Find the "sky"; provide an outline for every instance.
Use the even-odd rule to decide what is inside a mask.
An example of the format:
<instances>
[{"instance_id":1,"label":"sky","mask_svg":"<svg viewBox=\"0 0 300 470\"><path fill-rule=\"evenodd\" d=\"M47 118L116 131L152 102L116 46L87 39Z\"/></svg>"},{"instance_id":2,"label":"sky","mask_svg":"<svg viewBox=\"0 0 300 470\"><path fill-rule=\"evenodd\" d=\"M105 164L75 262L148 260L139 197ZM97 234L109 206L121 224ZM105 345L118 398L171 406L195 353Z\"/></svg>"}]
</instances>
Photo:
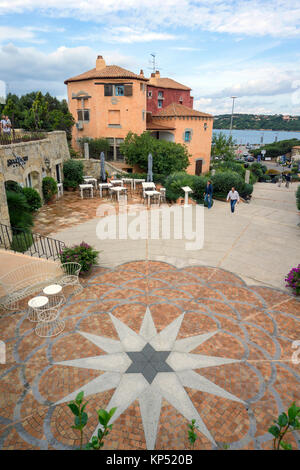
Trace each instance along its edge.
<instances>
[{"instance_id":1,"label":"sky","mask_svg":"<svg viewBox=\"0 0 300 470\"><path fill-rule=\"evenodd\" d=\"M61 99L67 96L64 80L94 68L97 55L103 55L107 65L118 65L139 74L141 68L148 77L151 72L151 54L155 54L156 66L162 77L169 77L192 88L195 109L216 115L231 112L232 102L231 96L236 96L235 113L278 114L300 115L300 0L100 0L46 0L0 0L0 79L6 83L6 91L20 95L33 91L49 92Z\"/></svg>"}]
</instances>

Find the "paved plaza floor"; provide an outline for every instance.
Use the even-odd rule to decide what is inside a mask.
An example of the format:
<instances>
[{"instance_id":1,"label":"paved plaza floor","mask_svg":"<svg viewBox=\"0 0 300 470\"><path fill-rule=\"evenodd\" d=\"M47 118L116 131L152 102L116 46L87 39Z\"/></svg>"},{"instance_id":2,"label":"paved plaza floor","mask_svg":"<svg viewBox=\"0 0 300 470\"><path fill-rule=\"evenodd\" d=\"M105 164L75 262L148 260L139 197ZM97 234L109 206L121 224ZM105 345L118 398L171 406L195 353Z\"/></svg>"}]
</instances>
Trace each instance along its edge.
<instances>
[{"instance_id":1,"label":"paved plaza floor","mask_svg":"<svg viewBox=\"0 0 300 470\"><path fill-rule=\"evenodd\" d=\"M100 266L114 267L122 263L141 259L167 262L179 267L198 265L221 267L237 274L249 285L264 285L285 290L285 276L297 262L297 255L300 249L299 213L296 208L295 194L298 183L294 183L288 188L268 183L257 183L254 187L253 197L249 204L242 203L237 206L235 214L231 214L229 204L216 200L211 210L204 209L204 243L202 249L186 250L186 241L174 238L165 239L161 237L157 240L150 238L136 240L112 239L100 240L97 233L97 227L103 216L99 215L104 204L116 209L116 204L107 199L94 198L82 200L77 193L69 193L55 204L43 207L36 218L34 230L43 234L48 234L67 243L68 245L85 241L101 251ZM129 198L129 205L140 203L140 198L135 194ZM171 235L175 227L171 226Z\"/></svg>"},{"instance_id":2,"label":"paved plaza floor","mask_svg":"<svg viewBox=\"0 0 300 470\"><path fill-rule=\"evenodd\" d=\"M83 293L68 296L59 314L65 322L65 330L55 338L43 339L35 335L33 323L27 319L27 298L16 312L0 311L1 337L6 343L6 364L0 365L0 449L73 449L79 446L78 432L72 429L73 416L67 405L79 391L84 389L89 419L83 435L86 443L97 430L97 409L118 407L113 419L113 429L104 449L189 449L187 425L194 418L199 429L195 449L217 449L227 445L232 449L271 449L272 437L267 431L277 416L294 402L300 403L299 355L294 342L300 340L300 303L284 286L284 275L298 262L299 244L299 218L295 204L295 185L288 189L269 184L256 184L251 204L239 204L235 214L230 213L229 206L220 201L215 201L213 208L204 212L204 245L202 249L191 251L185 249L184 241L173 238L166 240L99 240L95 230L100 220L99 207L110 201L98 198L81 200L76 194L67 194L55 204L42 207L35 219L35 230L62 240L69 244L85 241L102 250L98 265L88 277L82 277ZM300 434L289 434L288 440L296 449ZM129 204L141 202L134 194Z\"/></svg>"},{"instance_id":3,"label":"paved plaza floor","mask_svg":"<svg viewBox=\"0 0 300 470\"><path fill-rule=\"evenodd\" d=\"M117 406L112 431L104 449L188 449L187 423L195 418L199 429L195 449L217 449L228 443L231 449L270 449L273 443L267 430L275 418L294 401L300 402L299 365L293 359L292 341L299 340L300 303L293 297L279 290L258 286L247 286L241 278L224 269L199 266L180 268L164 262L138 261L126 263L112 269L96 268L83 282L85 287L81 294L70 295L60 314L66 325L62 334L49 340L35 336L32 323L26 317L26 299L17 312L1 312L1 334L6 343L7 363L0 368L0 449L72 449L79 445L78 432L72 429L73 416L67 404L79 391L84 390L89 418L84 437L87 442L97 428L96 409ZM290 434L288 440L296 449L298 436Z\"/></svg>"}]
</instances>

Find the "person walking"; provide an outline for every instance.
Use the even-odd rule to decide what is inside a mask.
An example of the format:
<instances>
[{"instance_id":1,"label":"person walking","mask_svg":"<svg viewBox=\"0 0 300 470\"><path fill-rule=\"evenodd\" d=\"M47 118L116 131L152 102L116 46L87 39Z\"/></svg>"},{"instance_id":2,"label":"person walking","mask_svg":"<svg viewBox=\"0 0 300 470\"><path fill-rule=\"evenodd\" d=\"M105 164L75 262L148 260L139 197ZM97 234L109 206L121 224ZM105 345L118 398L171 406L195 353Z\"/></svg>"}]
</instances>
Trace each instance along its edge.
<instances>
[{"instance_id":1,"label":"person walking","mask_svg":"<svg viewBox=\"0 0 300 470\"><path fill-rule=\"evenodd\" d=\"M235 209L236 202L237 203L241 202L240 201L239 193L235 190L235 187L232 187L227 196L227 202L230 201L231 211L231 213L234 213Z\"/></svg>"},{"instance_id":2,"label":"person walking","mask_svg":"<svg viewBox=\"0 0 300 470\"><path fill-rule=\"evenodd\" d=\"M281 183L282 185L283 179L282 174L280 174L278 178L278 187L281 187Z\"/></svg>"},{"instance_id":3,"label":"person walking","mask_svg":"<svg viewBox=\"0 0 300 470\"><path fill-rule=\"evenodd\" d=\"M6 135L10 135L11 131L11 122L8 116L5 116L5 119L3 127L3 133Z\"/></svg>"},{"instance_id":4,"label":"person walking","mask_svg":"<svg viewBox=\"0 0 300 470\"><path fill-rule=\"evenodd\" d=\"M286 174L285 176L286 182L285 187L288 188L289 188L289 185L291 181L291 177L290 174Z\"/></svg>"},{"instance_id":5,"label":"person walking","mask_svg":"<svg viewBox=\"0 0 300 470\"><path fill-rule=\"evenodd\" d=\"M206 201L208 209L210 209L212 206L212 201L213 187L210 180L208 180L207 183L204 194L204 201Z\"/></svg>"}]
</instances>

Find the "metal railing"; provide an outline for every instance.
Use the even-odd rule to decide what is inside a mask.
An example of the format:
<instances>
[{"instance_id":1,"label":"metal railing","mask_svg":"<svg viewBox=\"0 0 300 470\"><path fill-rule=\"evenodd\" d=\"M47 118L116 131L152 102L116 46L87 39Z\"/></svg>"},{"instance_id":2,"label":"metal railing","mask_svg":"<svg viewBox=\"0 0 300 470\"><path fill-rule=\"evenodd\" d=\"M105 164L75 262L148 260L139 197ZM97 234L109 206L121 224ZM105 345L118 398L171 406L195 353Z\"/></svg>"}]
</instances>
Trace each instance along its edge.
<instances>
[{"instance_id":1,"label":"metal railing","mask_svg":"<svg viewBox=\"0 0 300 470\"><path fill-rule=\"evenodd\" d=\"M46 259L50 259L54 260L59 259L60 253L65 246L64 242L35 233L28 231L8 226L4 224L0 223L0 247L5 249L23 253L28 255Z\"/></svg>"},{"instance_id":2,"label":"metal railing","mask_svg":"<svg viewBox=\"0 0 300 470\"><path fill-rule=\"evenodd\" d=\"M45 139L47 137L46 133L42 131L22 132L14 132L12 131L9 135L4 133L0 133L0 145L8 145L16 143L33 141Z\"/></svg>"}]
</instances>

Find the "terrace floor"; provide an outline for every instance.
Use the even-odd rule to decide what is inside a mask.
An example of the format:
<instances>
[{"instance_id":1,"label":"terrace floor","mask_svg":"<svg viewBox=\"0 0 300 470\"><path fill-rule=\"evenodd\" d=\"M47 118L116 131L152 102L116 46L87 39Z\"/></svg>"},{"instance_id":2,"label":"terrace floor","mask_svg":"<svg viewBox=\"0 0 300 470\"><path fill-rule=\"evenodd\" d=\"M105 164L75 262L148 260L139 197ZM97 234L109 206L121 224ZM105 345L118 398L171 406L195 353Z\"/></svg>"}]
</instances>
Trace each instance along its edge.
<instances>
[{"instance_id":1,"label":"terrace floor","mask_svg":"<svg viewBox=\"0 0 300 470\"><path fill-rule=\"evenodd\" d=\"M270 449L273 443L267 430L275 418L294 401L300 403L299 366L292 342L299 339L300 302L282 291L262 286L249 286L237 275L217 267L193 266L179 268L169 263L150 261L134 261L111 268L95 268L90 276L82 280L85 287L81 294L69 296L61 312L65 325L63 333L52 339L42 339L35 335L32 324L26 317L26 300L19 311L1 314L1 337L6 343L6 364L0 365L0 449L70 449L79 445L78 433L72 429L73 417L67 404L79 390L85 390L89 419L85 431L85 442L90 439L97 426L96 409L117 406L113 429L105 444L105 449L188 449L187 423L195 417L200 430L195 449L215 449L229 443L231 449ZM290 434L288 439L296 449L298 436ZM144 360L139 353L144 350Z\"/></svg>"}]
</instances>

